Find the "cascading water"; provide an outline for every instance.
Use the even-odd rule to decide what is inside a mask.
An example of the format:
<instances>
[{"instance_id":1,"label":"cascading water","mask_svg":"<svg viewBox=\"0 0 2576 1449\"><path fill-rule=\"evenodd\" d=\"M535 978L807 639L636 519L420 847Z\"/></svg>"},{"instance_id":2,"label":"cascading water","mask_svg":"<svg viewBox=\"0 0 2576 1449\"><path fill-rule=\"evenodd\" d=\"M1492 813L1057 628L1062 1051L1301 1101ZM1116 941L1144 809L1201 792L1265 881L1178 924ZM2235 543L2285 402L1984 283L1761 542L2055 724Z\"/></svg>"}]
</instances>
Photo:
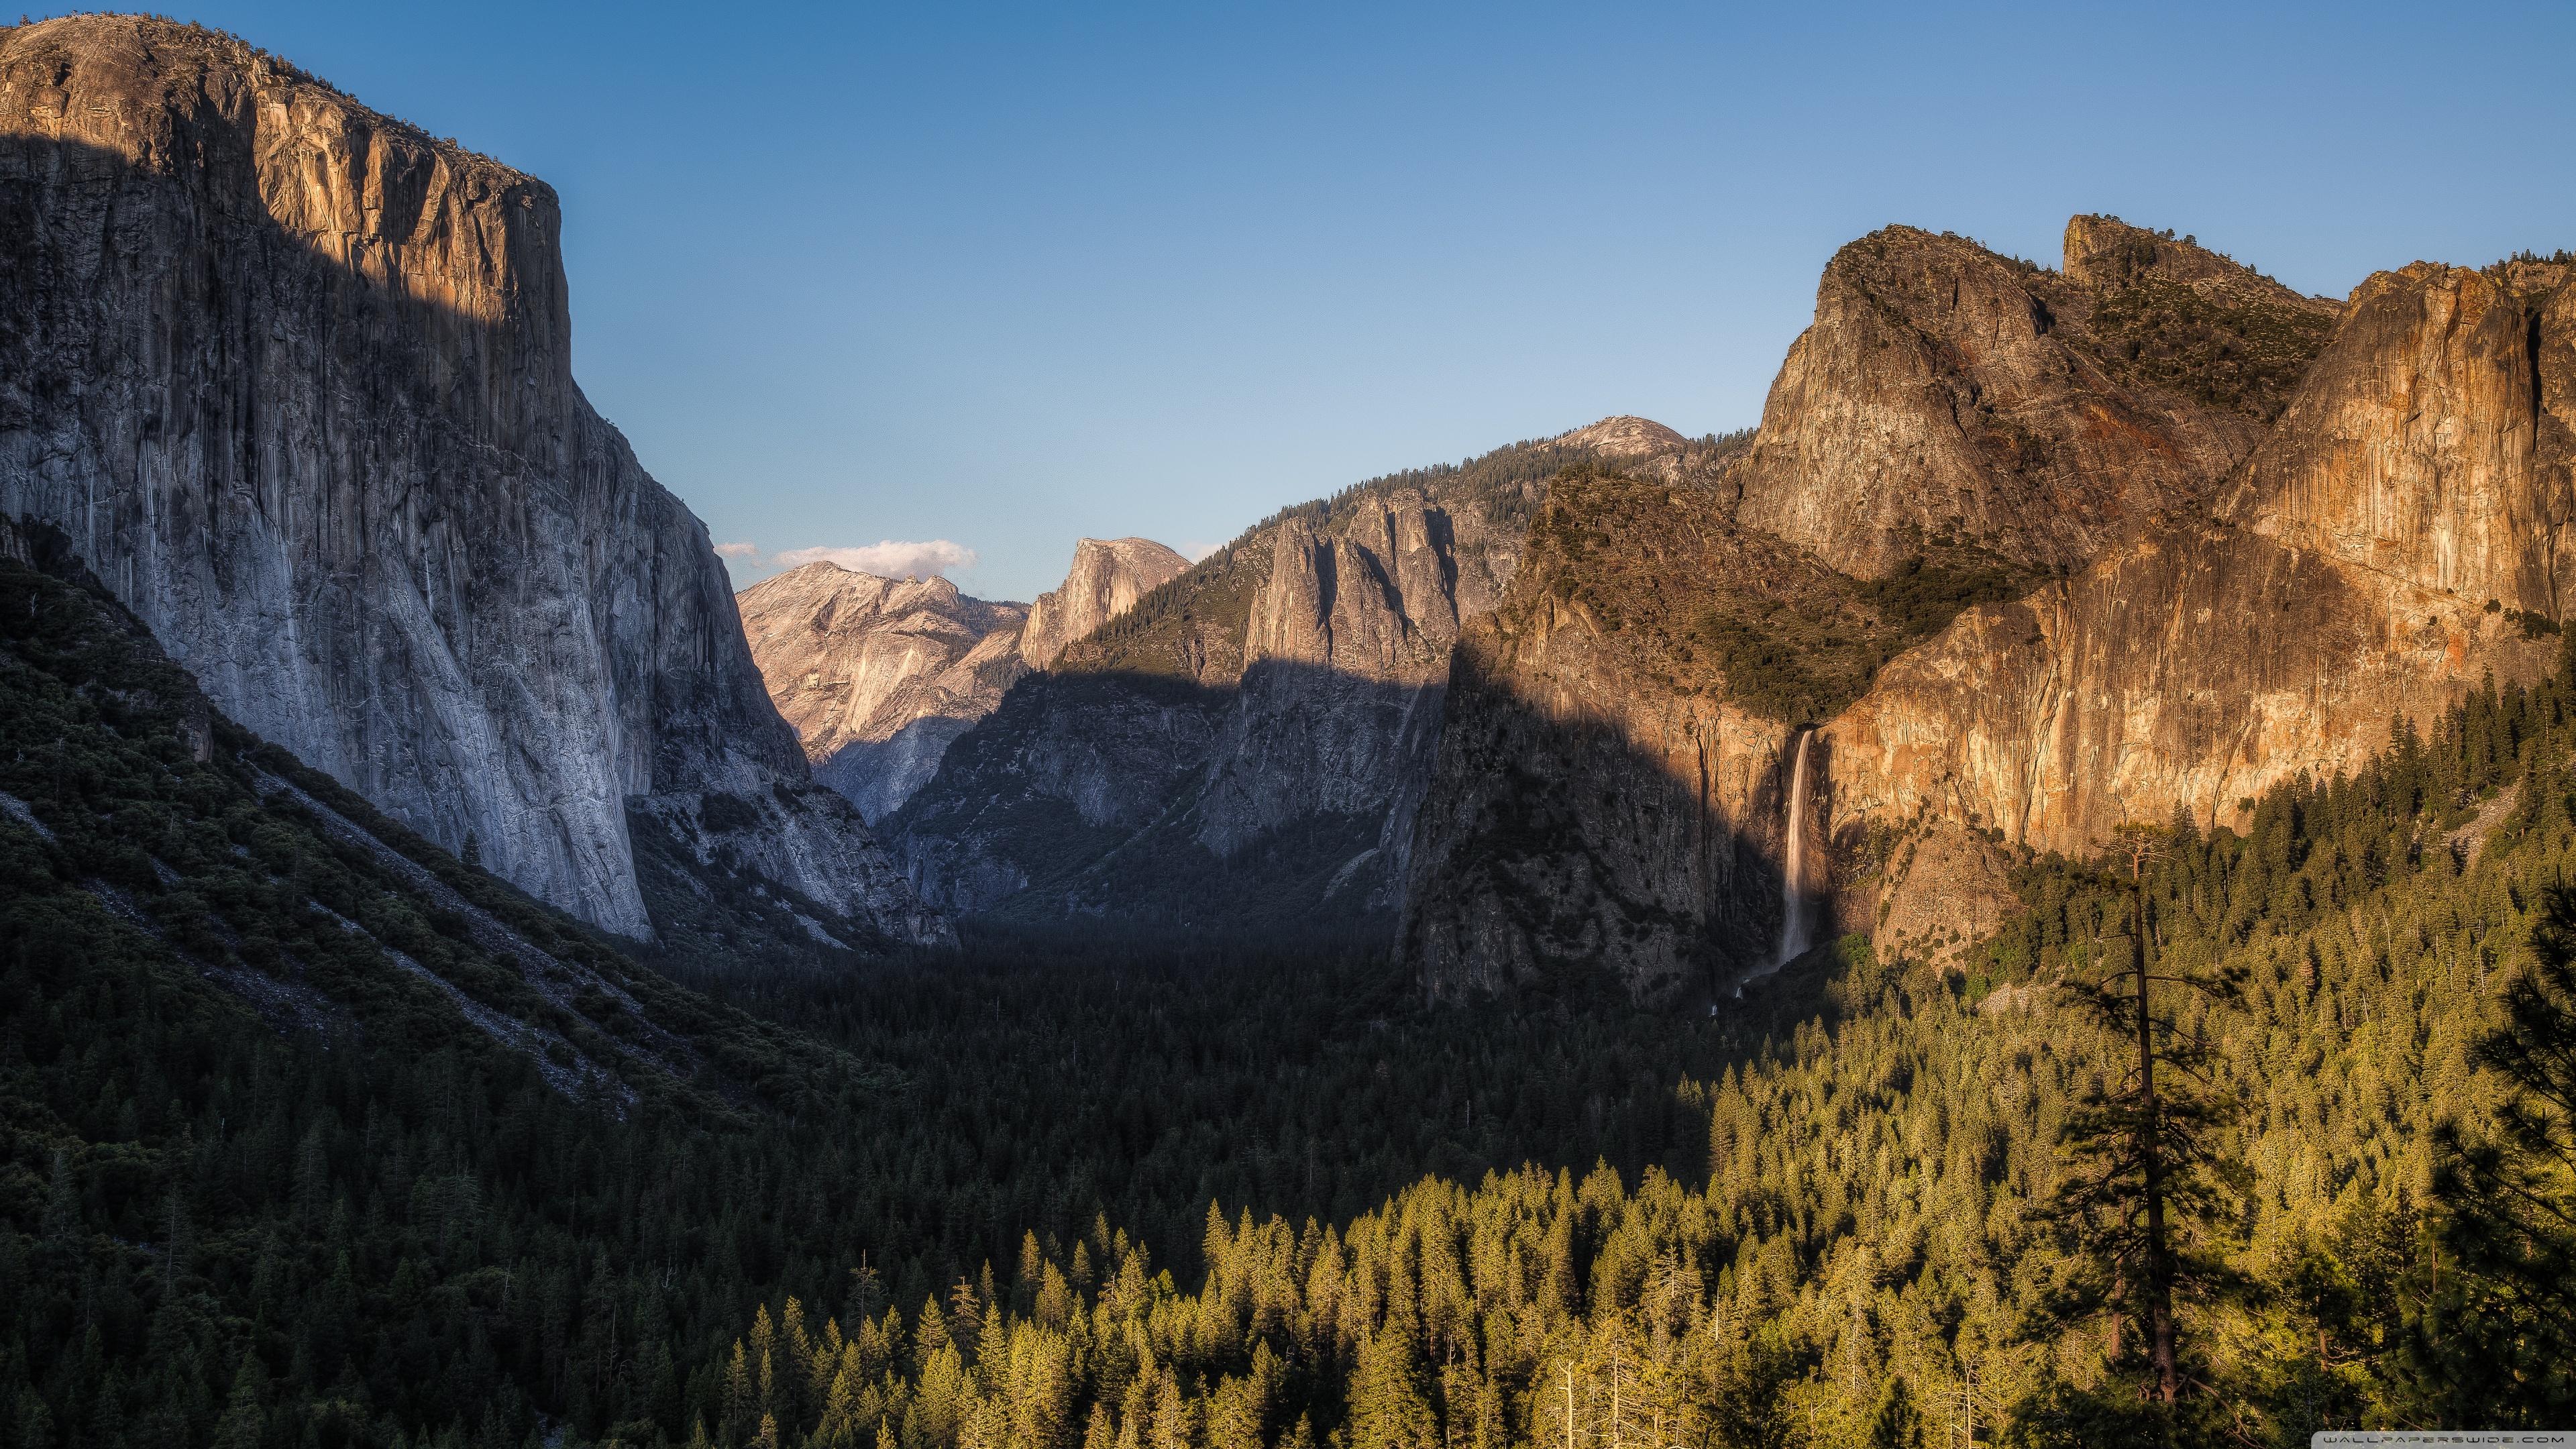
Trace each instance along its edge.
<instances>
[{"instance_id":1,"label":"cascading water","mask_svg":"<svg viewBox=\"0 0 2576 1449\"><path fill-rule=\"evenodd\" d=\"M1813 729L1800 733L1788 806L1783 886L1783 922L1774 971L1805 952L1810 946L1804 886L1805 831L1803 817L1807 802L1807 774L1808 748L1814 734Z\"/></svg>"},{"instance_id":2,"label":"cascading water","mask_svg":"<svg viewBox=\"0 0 2576 1449\"><path fill-rule=\"evenodd\" d=\"M1799 734L1787 807L1782 896L1783 917L1777 953L1772 962L1745 975L1745 981L1769 976L1809 949L1811 932L1804 890L1808 749L1816 730L1806 729ZM1744 994L1741 982L1733 993L1740 999ZM1711 1014L1718 1010L1712 1002Z\"/></svg>"}]
</instances>

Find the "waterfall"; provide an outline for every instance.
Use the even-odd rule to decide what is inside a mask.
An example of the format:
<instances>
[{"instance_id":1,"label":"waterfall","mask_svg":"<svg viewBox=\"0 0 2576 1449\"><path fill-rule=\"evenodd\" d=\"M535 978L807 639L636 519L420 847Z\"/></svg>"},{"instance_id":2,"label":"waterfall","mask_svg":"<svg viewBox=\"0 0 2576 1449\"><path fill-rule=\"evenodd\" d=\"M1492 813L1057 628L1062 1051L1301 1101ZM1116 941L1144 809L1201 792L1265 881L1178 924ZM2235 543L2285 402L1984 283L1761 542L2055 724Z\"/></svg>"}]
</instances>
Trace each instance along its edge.
<instances>
[{"instance_id":1,"label":"waterfall","mask_svg":"<svg viewBox=\"0 0 2576 1449\"><path fill-rule=\"evenodd\" d=\"M1772 962L1748 972L1735 987L1734 996L1740 1000L1744 995L1744 983L1773 974L1810 948L1810 928L1804 891L1808 748L1816 731L1812 727L1799 733L1787 808L1782 895L1783 917L1777 954ZM1718 1004L1711 1002L1711 1016L1717 1015Z\"/></svg>"},{"instance_id":2,"label":"waterfall","mask_svg":"<svg viewBox=\"0 0 2576 1449\"><path fill-rule=\"evenodd\" d=\"M1805 813L1808 792L1807 779L1808 748L1815 732L1811 729L1800 733L1788 806L1782 905L1783 917L1776 970L1810 948L1809 931L1804 893Z\"/></svg>"}]
</instances>

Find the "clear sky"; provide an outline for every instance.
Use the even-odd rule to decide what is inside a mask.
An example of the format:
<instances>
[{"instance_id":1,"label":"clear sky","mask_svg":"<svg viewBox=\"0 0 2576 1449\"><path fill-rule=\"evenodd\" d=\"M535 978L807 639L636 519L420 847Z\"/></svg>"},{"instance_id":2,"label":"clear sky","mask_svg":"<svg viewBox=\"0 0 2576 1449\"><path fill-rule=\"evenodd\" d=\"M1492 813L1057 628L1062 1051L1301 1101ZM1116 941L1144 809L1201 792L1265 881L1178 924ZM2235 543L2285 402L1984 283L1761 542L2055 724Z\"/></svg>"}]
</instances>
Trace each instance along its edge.
<instances>
[{"instance_id":1,"label":"clear sky","mask_svg":"<svg viewBox=\"0 0 2576 1449\"><path fill-rule=\"evenodd\" d=\"M691 6L217 0L179 12L282 54L378 107L548 179L564 198L578 378L655 474L704 518L747 584L788 551L944 541L978 561L948 570L970 593L1023 600L1059 581L1077 536L1146 535L1186 549L1217 544L1277 507L1362 479L1633 411L1695 434L1750 425L1835 246L1892 220L1961 233L2053 265L2066 216L2093 210L2187 232L2304 290L2341 295L2371 271L2423 257L2479 265L2517 249L2576 248L2566 141L2576 110L2576 5L1551 6Z\"/></svg>"}]
</instances>

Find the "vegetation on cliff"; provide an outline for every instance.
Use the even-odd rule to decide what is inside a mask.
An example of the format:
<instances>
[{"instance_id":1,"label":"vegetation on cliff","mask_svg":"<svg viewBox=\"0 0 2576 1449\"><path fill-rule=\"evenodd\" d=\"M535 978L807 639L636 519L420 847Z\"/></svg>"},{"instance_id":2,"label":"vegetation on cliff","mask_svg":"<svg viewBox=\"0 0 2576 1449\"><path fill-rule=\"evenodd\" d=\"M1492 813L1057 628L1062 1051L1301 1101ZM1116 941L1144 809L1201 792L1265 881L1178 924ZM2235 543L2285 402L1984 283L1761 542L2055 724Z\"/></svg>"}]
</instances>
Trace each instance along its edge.
<instances>
[{"instance_id":1,"label":"vegetation on cliff","mask_svg":"<svg viewBox=\"0 0 2576 1449\"><path fill-rule=\"evenodd\" d=\"M1281 524L1297 522L1326 533L1349 521L1358 510L1409 493L1420 494L1453 516L1475 520L1475 549L1496 545L1507 549L1525 532L1547 496L1551 478L1598 461L1592 448L1543 440L1518 442L1463 461L1382 475L1273 514L1177 578L1148 593L1136 606L1066 651L1057 669L1091 672L1131 672L1208 678L1204 662L1212 653L1202 641L1212 628L1235 649L1233 666L1237 671L1255 593L1266 579L1269 561L1265 548L1251 546ZM1683 446L1673 462L1677 475L1700 478L1750 441L1750 432L1708 437ZM1497 575L1509 578L1508 563Z\"/></svg>"},{"instance_id":2,"label":"vegetation on cliff","mask_svg":"<svg viewBox=\"0 0 2576 1449\"><path fill-rule=\"evenodd\" d=\"M2337 311L2318 299L2300 297L2275 281L2198 247L2195 238L2131 227L2114 217L2078 217L2069 224L2069 270L2092 291L2092 299L2073 341L2119 385L2161 387L2212 408L2238 412L2267 423L2280 416L2297 381L2333 336Z\"/></svg>"},{"instance_id":3,"label":"vegetation on cliff","mask_svg":"<svg viewBox=\"0 0 2576 1449\"><path fill-rule=\"evenodd\" d=\"M2169 389L2211 407L2240 411L2267 422L2279 416L2296 381L2332 335L2333 317L2310 310L2252 300L2213 300L2174 282L2148 276L2097 299L2091 308L2086 350L2117 380Z\"/></svg>"},{"instance_id":4,"label":"vegetation on cliff","mask_svg":"<svg viewBox=\"0 0 2576 1449\"><path fill-rule=\"evenodd\" d=\"M1907 647L1937 632L1967 606L2017 597L2039 577L1969 540L1942 533L1918 539L1918 550L1884 579L1855 579L1826 567L1806 552L1734 523L1725 495L1585 466L1559 472L1529 530L1528 581L1501 616L1508 637L1540 626L1541 615L1557 608L1585 619L1641 682L1675 695L1713 695L1761 718L1791 723L1829 717L1866 691L1878 668Z\"/></svg>"}]
</instances>

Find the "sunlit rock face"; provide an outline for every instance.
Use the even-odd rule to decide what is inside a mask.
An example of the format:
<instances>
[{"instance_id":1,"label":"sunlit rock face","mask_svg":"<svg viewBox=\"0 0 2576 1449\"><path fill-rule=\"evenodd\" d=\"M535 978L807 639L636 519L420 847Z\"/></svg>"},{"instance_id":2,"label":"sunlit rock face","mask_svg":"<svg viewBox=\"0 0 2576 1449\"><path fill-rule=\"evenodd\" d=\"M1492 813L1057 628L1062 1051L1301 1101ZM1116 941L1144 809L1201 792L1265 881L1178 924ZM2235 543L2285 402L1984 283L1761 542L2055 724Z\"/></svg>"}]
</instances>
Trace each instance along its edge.
<instances>
[{"instance_id":1,"label":"sunlit rock face","mask_svg":"<svg viewBox=\"0 0 2576 1449\"><path fill-rule=\"evenodd\" d=\"M1079 540L1066 583L1030 605L987 602L964 595L946 578L892 580L819 562L764 581L738 595L751 652L783 717L796 729L817 779L839 791L873 821L892 813L933 776L950 743L997 707L1009 686L1189 567L1178 553L1149 539Z\"/></svg>"},{"instance_id":2,"label":"sunlit rock face","mask_svg":"<svg viewBox=\"0 0 2576 1449\"><path fill-rule=\"evenodd\" d=\"M1463 631L1509 590L1531 515L1559 467L1607 463L1678 477L1691 442L1646 419L1614 418L1568 435L1500 451L1464 465L1398 475L1268 519L1057 654L1044 677L1021 681L991 716L952 745L937 774L884 827L926 900L959 912L1261 926L1375 921L1381 930L1402 899L1422 793L1432 776L1453 652Z\"/></svg>"},{"instance_id":3,"label":"sunlit rock face","mask_svg":"<svg viewBox=\"0 0 2576 1449\"><path fill-rule=\"evenodd\" d=\"M1962 239L1893 226L1842 248L1824 271L1813 324L1793 345L1766 402L1761 430L1737 475L1743 523L1807 547L1847 575L1880 577L1936 534L1974 538L2012 559L2054 568L2080 567L2138 517L2202 503L2256 444L2269 395L2258 380L2220 379L2218 396L2195 396L2158 384L2157 354L2200 346L2295 348L2335 310L2197 248L2100 217L2070 222L2063 271L2044 271ZM2165 325L2142 329L2132 313Z\"/></svg>"},{"instance_id":4,"label":"sunlit rock face","mask_svg":"<svg viewBox=\"0 0 2576 1449\"><path fill-rule=\"evenodd\" d=\"M948 744L994 707L1021 672L1020 633L1029 613L1025 606L971 599L944 578L893 580L819 561L755 585L738 596L747 638L779 712L797 732L818 779L838 790L872 820L889 813L930 777Z\"/></svg>"},{"instance_id":5,"label":"sunlit rock face","mask_svg":"<svg viewBox=\"0 0 2576 1449\"><path fill-rule=\"evenodd\" d=\"M2353 295L2349 318L2283 419L2257 451L2225 502L2225 515L2264 536L2299 549L2318 551L2405 582L2557 618L2576 567L2576 540L2570 540L2569 427L2576 417L2568 360L2576 340L2576 299L2564 286L2542 293L2461 268L2419 263L2369 278Z\"/></svg>"},{"instance_id":6,"label":"sunlit rock face","mask_svg":"<svg viewBox=\"0 0 2576 1449\"><path fill-rule=\"evenodd\" d=\"M1040 596L1030 607L1018 641L1022 662L1032 669L1045 669L1071 644L1133 608L1146 594L1188 570L1188 560L1167 546L1142 538L1131 537L1114 540L1080 539L1066 580L1058 589Z\"/></svg>"},{"instance_id":7,"label":"sunlit rock face","mask_svg":"<svg viewBox=\"0 0 2576 1449\"><path fill-rule=\"evenodd\" d=\"M2300 297L2221 256L2105 217L2071 221L2061 268L2046 272L1956 239L1894 227L1843 249L1820 287L1816 325L1791 350L1752 445L1718 488L1710 516L1649 547L1526 574L1462 658L1417 839L1402 948L1431 989L1503 986L1567 961L1607 966L1644 1000L1762 970L1779 876L1791 720L1738 718L1741 684L1716 667L1691 617L1724 592L1802 607L1799 569L1751 545L1765 538L1849 582L1895 578L1926 546L1974 549L2031 581L2020 598L1968 607L1812 721L1822 769L1809 808L1833 865L1814 890L1835 928L1880 932L1890 952L1940 958L2007 908L2010 848L2087 852L2124 820L2243 826L2242 804L2295 773L2347 770L2384 744L2401 716L2425 723L2487 677L2528 682L2551 665L2568 590L2567 524L2576 507L2576 294L2562 265L2522 262L2474 272L2423 263L2372 277L2342 303ZM1654 598L1670 629L1640 650L1604 598ZM1736 557L1707 550L1730 527L1743 544Z\"/></svg>"},{"instance_id":8,"label":"sunlit rock face","mask_svg":"<svg viewBox=\"0 0 2576 1449\"><path fill-rule=\"evenodd\" d=\"M1329 822L1280 872L1317 878L1359 910L1410 846L1406 782L1425 770L1460 611L1447 517L1416 495L1320 519L1294 517L1264 528L1182 579L1180 599L1130 633L1114 625L1058 652L1054 672L1082 678L989 723L989 736L953 749L940 779L888 828L926 898L958 910L990 910L1048 878L1051 832L1033 820L1066 811L1088 831L1167 834L1193 868L1258 850L1281 833ZM1123 875L1080 884L1055 913L1090 905L1124 912ZM995 800L1022 800L1022 813L996 812ZM1407 828L1390 838L1389 819L1402 809Z\"/></svg>"},{"instance_id":9,"label":"sunlit rock face","mask_svg":"<svg viewBox=\"0 0 2576 1449\"><path fill-rule=\"evenodd\" d=\"M1872 693L1836 722L1836 807L1847 824L1927 813L1978 822L2039 849L2086 851L2127 818L2166 823L2180 809L2202 826L2245 824L2239 803L2301 770L2328 776L2384 746L2400 715L2425 724L2487 676L2529 682L2550 667L2559 642L2537 631L2559 617L2566 580L2576 393L2576 312L2553 274L2528 291L2497 276L2419 263L2357 287L2335 336L2217 505L2217 521L2160 520L2023 602L1968 612L1946 634L1889 667Z\"/></svg>"},{"instance_id":10,"label":"sunlit rock face","mask_svg":"<svg viewBox=\"0 0 2576 1449\"><path fill-rule=\"evenodd\" d=\"M2387 745L2395 717L2428 722L2486 674L2527 680L2546 670L2557 641L2525 639L2521 628L2456 594L2423 588L2318 551L2289 548L2242 528L2203 524L2154 530L2117 547L2079 574L2013 604L1972 609L1936 640L1892 662L1870 694L1825 727L1834 741L1833 807L1843 827L1898 826L1924 815L1995 829L2036 849L2089 854L2125 819L2167 824L2180 808L2200 826L2247 824L2239 804L2302 769L2324 777Z\"/></svg>"},{"instance_id":11,"label":"sunlit rock face","mask_svg":"<svg viewBox=\"0 0 2576 1449\"><path fill-rule=\"evenodd\" d=\"M556 196L546 184L383 116L230 36L146 18L91 15L0 32L0 508L53 524L228 712L452 849L473 837L490 869L607 929L644 937L652 928L633 866L627 804L667 816L719 791L777 816L766 855L781 883L903 939L941 937L853 815L791 808L811 788L805 761L751 666L726 576L697 518L648 476L575 385Z\"/></svg>"}]
</instances>

